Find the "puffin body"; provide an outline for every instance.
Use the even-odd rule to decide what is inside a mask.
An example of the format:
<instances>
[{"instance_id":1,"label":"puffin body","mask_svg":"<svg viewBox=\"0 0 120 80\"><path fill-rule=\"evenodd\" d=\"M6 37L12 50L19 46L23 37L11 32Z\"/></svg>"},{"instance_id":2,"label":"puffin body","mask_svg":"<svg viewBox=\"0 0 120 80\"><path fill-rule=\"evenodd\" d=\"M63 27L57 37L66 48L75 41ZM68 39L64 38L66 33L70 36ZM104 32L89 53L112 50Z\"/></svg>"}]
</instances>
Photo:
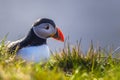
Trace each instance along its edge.
<instances>
[{"instance_id":1,"label":"puffin body","mask_svg":"<svg viewBox=\"0 0 120 80\"><path fill-rule=\"evenodd\" d=\"M64 41L64 37L62 31L58 28L56 26L54 22L53 21L53 20L45 18L41 19L40 19L35 22L32 26L32 27L29 32L27 36L24 38L20 40L14 41L16 42L11 42L8 46L8 48L9 52L13 52L13 51L17 50L17 56L22 58L23 59L27 61L37 62L44 61L48 60L50 56L50 53L49 48L47 44L47 39L51 37L55 39L63 42Z\"/></svg>"},{"instance_id":2,"label":"puffin body","mask_svg":"<svg viewBox=\"0 0 120 80\"><path fill-rule=\"evenodd\" d=\"M44 61L48 60L50 56L50 52L48 47L45 43L44 45L36 46L32 46L23 48L18 51L18 56L19 56L26 60L27 61L31 61L35 62Z\"/></svg>"}]
</instances>

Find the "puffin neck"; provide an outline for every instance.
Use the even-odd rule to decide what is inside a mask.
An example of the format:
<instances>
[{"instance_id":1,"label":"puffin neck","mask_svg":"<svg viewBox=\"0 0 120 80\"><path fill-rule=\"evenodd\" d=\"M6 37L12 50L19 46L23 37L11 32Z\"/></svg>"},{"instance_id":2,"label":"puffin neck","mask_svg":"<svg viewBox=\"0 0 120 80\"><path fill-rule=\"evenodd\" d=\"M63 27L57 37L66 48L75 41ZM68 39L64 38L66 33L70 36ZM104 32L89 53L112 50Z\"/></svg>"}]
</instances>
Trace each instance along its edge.
<instances>
[{"instance_id":1,"label":"puffin neck","mask_svg":"<svg viewBox=\"0 0 120 80\"><path fill-rule=\"evenodd\" d=\"M29 46L37 46L45 44L47 44L47 40L39 37L35 35L34 30L33 32L33 28L32 27L28 34L26 38L19 44L24 47Z\"/></svg>"}]
</instances>

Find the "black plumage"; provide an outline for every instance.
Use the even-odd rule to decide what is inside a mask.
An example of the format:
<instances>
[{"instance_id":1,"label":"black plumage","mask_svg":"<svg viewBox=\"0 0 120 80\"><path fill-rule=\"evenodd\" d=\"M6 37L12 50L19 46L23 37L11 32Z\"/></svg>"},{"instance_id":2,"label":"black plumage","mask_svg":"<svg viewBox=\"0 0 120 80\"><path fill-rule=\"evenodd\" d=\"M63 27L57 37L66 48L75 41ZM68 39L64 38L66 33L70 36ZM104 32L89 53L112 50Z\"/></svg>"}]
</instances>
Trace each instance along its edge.
<instances>
[{"instance_id":1,"label":"black plumage","mask_svg":"<svg viewBox=\"0 0 120 80\"><path fill-rule=\"evenodd\" d=\"M54 29L56 25L55 25L54 21L46 18L43 18L38 20L32 25L35 27L43 23L51 23L49 24L53 25Z\"/></svg>"},{"instance_id":2,"label":"black plumage","mask_svg":"<svg viewBox=\"0 0 120 80\"><path fill-rule=\"evenodd\" d=\"M32 30L34 29L31 29L28 34L23 40L19 41L16 43L11 45L8 50L11 52L14 52L12 51L16 50L17 46L18 48L18 50L24 47L31 46L37 46L45 44L47 44L47 43L46 39L43 39L35 35L34 31Z\"/></svg>"}]
</instances>

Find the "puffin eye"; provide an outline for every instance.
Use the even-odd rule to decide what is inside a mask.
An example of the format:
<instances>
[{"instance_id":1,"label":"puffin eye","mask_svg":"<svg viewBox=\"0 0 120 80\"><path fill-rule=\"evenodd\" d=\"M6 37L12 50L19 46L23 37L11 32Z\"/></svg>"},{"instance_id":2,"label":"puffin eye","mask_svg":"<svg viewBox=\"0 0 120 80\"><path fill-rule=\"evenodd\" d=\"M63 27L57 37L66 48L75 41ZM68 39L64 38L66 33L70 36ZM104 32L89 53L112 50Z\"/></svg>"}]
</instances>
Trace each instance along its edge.
<instances>
[{"instance_id":1,"label":"puffin eye","mask_svg":"<svg viewBox=\"0 0 120 80\"><path fill-rule=\"evenodd\" d=\"M46 26L45 29L48 30L49 28L49 26Z\"/></svg>"}]
</instances>

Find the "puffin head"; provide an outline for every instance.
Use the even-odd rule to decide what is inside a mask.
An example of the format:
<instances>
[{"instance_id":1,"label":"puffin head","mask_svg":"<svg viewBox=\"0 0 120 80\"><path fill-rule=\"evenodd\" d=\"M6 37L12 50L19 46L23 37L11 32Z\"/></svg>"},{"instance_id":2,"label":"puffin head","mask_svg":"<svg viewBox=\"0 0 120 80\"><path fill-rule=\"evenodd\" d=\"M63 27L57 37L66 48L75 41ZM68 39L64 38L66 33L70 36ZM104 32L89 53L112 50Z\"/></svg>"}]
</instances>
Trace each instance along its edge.
<instances>
[{"instance_id":1,"label":"puffin head","mask_svg":"<svg viewBox=\"0 0 120 80\"><path fill-rule=\"evenodd\" d=\"M41 18L43 19L38 19L32 26L34 33L39 37L45 39L50 38L50 37L60 41L64 42L64 36L61 30L57 27L56 26L53 20L46 18Z\"/></svg>"}]
</instances>

